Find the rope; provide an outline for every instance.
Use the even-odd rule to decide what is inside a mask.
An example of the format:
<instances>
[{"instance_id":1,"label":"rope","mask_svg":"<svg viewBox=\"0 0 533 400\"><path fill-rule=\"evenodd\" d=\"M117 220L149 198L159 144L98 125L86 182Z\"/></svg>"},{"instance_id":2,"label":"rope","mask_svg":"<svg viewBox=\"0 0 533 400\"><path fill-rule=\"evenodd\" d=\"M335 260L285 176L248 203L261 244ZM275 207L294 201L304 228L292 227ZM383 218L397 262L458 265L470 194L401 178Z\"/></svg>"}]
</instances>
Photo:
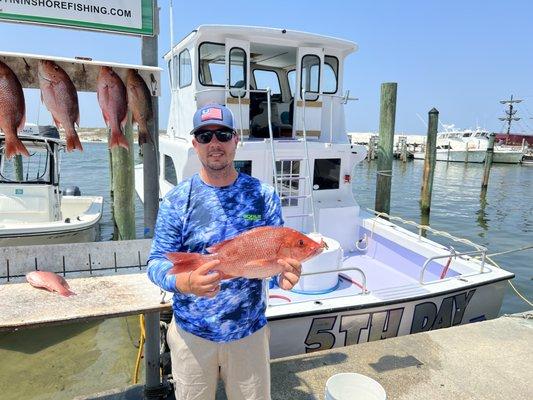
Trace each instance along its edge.
<instances>
[{"instance_id":1,"label":"rope","mask_svg":"<svg viewBox=\"0 0 533 400\"><path fill-rule=\"evenodd\" d=\"M392 177L392 170L384 170L380 171L376 171L377 176L378 175L381 175L387 177Z\"/></svg>"},{"instance_id":2,"label":"rope","mask_svg":"<svg viewBox=\"0 0 533 400\"><path fill-rule=\"evenodd\" d=\"M138 376L139 374L141 361L143 353L143 348L146 336L145 327L144 315L139 315L140 330L139 349L138 349L134 372L132 380L133 385L138 383Z\"/></svg>"},{"instance_id":3,"label":"rope","mask_svg":"<svg viewBox=\"0 0 533 400\"><path fill-rule=\"evenodd\" d=\"M533 248L533 244L532 244L511 250L495 253L493 253L489 255L490 257L502 255L525 250Z\"/></svg>"},{"instance_id":4,"label":"rope","mask_svg":"<svg viewBox=\"0 0 533 400\"><path fill-rule=\"evenodd\" d=\"M515 292L518 297L520 298L531 307L533 307L533 303L531 302L524 296L519 292L510 280L508 282L511 287ZM494 266L500 269L502 269L501 267L488 256L486 256L486 259L490 261Z\"/></svg>"}]
</instances>

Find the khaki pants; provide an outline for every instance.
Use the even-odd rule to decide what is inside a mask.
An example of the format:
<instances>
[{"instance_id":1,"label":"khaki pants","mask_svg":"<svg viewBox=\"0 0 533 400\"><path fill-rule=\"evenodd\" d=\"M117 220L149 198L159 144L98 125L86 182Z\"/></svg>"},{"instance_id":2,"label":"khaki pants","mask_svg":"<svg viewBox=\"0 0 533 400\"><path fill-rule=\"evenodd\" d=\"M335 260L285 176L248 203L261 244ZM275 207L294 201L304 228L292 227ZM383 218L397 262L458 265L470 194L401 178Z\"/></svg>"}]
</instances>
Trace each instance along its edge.
<instances>
[{"instance_id":1,"label":"khaki pants","mask_svg":"<svg viewBox=\"0 0 533 400\"><path fill-rule=\"evenodd\" d=\"M269 342L269 328L266 326L253 334L240 340L224 343L213 342L196 336L183 330L172 320L167 335L167 340L171 351L172 367L172 373L176 386L175 394L177 400L214 400L219 376L223 379L228 400L270 400L270 365Z\"/></svg>"}]
</instances>

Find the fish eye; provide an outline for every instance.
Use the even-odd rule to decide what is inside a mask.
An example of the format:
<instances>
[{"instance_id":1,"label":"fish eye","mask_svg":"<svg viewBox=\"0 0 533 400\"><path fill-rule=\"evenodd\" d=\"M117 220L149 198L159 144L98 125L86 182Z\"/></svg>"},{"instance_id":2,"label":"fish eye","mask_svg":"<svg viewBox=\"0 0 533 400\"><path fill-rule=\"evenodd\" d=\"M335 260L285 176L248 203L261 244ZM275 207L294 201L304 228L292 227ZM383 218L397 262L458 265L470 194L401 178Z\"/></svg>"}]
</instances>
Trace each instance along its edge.
<instances>
[{"instance_id":1,"label":"fish eye","mask_svg":"<svg viewBox=\"0 0 533 400\"><path fill-rule=\"evenodd\" d=\"M303 246L304 244L304 242L301 238L298 242L299 247L300 246Z\"/></svg>"}]
</instances>

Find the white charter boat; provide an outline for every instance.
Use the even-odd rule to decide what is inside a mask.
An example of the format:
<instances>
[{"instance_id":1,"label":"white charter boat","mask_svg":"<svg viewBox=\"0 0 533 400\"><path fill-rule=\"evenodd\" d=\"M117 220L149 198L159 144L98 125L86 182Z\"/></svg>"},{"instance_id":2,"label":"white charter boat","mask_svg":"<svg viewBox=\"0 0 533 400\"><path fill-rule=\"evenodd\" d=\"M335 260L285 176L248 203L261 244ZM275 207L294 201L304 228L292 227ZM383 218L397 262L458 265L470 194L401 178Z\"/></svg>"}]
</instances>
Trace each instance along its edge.
<instances>
[{"instance_id":1,"label":"white charter boat","mask_svg":"<svg viewBox=\"0 0 533 400\"><path fill-rule=\"evenodd\" d=\"M280 289L273 278L269 283L267 315L271 330L271 356L275 358L447 327L497 317L508 282L515 275L485 263L486 248L448 235L444 237L453 241L453 246L440 244L425 238L420 232L414 233L376 215L361 210L352 193L352 175L355 164L364 160L366 151L363 146L350 144L345 130L344 105L351 98L343 92L344 59L358 48L354 42L313 34L279 29L236 26L200 26L181 41L164 57L169 65L172 98L166 135L160 136L160 187L163 195L181 181L199 171L200 164L191 144L192 117L197 108L209 102L224 104L233 110L240 140L234 162L238 169L276 187L282 202L284 219L287 226L325 238L329 248L303 265L303 276L291 292ZM136 189L142 200L142 164L136 167Z\"/></svg>"},{"instance_id":2,"label":"white charter boat","mask_svg":"<svg viewBox=\"0 0 533 400\"><path fill-rule=\"evenodd\" d=\"M480 128L463 130L456 130L453 125L444 125L445 131L437 133L436 152L436 161L462 162L481 163L485 161L486 151L488 147L489 139L489 132ZM519 148L515 146L507 146L496 142L494 146L493 159L493 163L502 163L517 164L522 161L524 154L524 148ZM425 151L418 151L413 153L414 159L425 159Z\"/></svg>"},{"instance_id":3,"label":"white charter boat","mask_svg":"<svg viewBox=\"0 0 533 400\"><path fill-rule=\"evenodd\" d=\"M65 146L64 140L60 139L56 127L27 124L19 137L30 153L30 157L6 159L4 152L4 136L0 134L0 246L19 246L28 245L88 242L96 240L99 230L98 224L102 216L103 196L80 196L78 187L72 190L72 195L64 195L59 187L61 154Z\"/></svg>"}]
</instances>

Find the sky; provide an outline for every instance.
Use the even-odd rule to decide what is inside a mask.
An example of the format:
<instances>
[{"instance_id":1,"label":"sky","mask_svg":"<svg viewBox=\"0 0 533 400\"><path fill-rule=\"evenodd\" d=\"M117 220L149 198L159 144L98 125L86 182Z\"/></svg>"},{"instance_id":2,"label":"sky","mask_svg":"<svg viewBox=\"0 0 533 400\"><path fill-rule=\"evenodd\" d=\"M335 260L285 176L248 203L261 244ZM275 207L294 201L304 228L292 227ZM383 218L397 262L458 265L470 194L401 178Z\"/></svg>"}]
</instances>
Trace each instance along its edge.
<instances>
[{"instance_id":1,"label":"sky","mask_svg":"<svg viewBox=\"0 0 533 400\"><path fill-rule=\"evenodd\" d=\"M504 116L504 106L498 102L511 96L525 100L517 105L519 121L513 125L512 132L533 132L533 1L454 0L438 1L353 1L271 0L264 2L236 0L216 1L205 0L201 2L174 0L174 45L200 24L221 24L263 26L303 31L337 37L356 42L360 49L346 58L344 88L360 100L348 103L345 110L347 131L376 132L379 127L380 86L384 82L398 82L396 125L396 134L426 134L427 112L433 107L438 108L440 121L464 129L479 126L492 131L502 131L503 123L497 118ZM1 50L67 57L84 56L99 60L123 63L141 64L141 41L138 37L0 22ZM160 128L166 129L169 104L168 72L162 57L170 49L169 0L159 0L160 14L160 33L158 41L159 65L162 69L162 93L159 106ZM81 93L80 97L81 127L102 127L104 123L94 93ZM51 123L51 117L40 103L38 90L25 89L28 122Z\"/></svg>"}]
</instances>

